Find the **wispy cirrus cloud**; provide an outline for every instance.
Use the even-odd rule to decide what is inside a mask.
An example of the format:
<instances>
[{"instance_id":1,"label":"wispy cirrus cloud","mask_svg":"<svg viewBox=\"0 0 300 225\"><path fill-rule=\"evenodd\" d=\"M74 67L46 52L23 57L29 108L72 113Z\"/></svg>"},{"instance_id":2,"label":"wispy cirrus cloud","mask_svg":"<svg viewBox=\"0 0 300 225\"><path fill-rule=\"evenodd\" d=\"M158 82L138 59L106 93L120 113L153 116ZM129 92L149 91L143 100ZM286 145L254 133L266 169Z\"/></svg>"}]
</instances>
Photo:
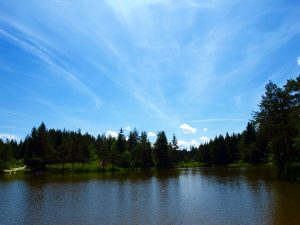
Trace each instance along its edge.
<instances>
[{"instance_id":1,"label":"wispy cirrus cloud","mask_svg":"<svg viewBox=\"0 0 300 225\"><path fill-rule=\"evenodd\" d=\"M32 116L25 114L17 112L15 112L3 109L0 109L0 113L1 113L13 116L22 117L27 117L32 118Z\"/></svg>"},{"instance_id":2,"label":"wispy cirrus cloud","mask_svg":"<svg viewBox=\"0 0 300 225\"><path fill-rule=\"evenodd\" d=\"M250 119L240 118L211 118L207 119L199 119L193 120L190 122L200 123L204 123L219 122L246 122Z\"/></svg>"},{"instance_id":3,"label":"wispy cirrus cloud","mask_svg":"<svg viewBox=\"0 0 300 225\"><path fill-rule=\"evenodd\" d=\"M295 55L300 54L287 46L293 46L298 49L296 38L300 30L300 9L289 3L255 0L244 4L237 0L224 1L218 0L204 1L190 0L184 1L162 0L130 1L130 0L75 2L67 0L57 0L44 3L29 0L30 4L21 2L19 8L8 2L0 3L0 29L0 63L2 68L13 68L14 72L4 69L0 72L4 74L0 79L13 85L18 83L31 91L26 91L26 100L18 94L19 103L25 103L28 98L33 99L31 107L45 106L52 112L56 111L66 122L68 117L85 118L87 128L94 129L92 124L102 124L104 130L127 123L147 130L164 129L170 133L175 132L181 122L194 123L211 123L209 134L214 134L240 130L250 117L250 113L258 102L266 80L282 81L290 70L292 62L295 68ZM183 137L186 133L197 141L195 128L191 127L180 133ZM65 110L61 105L83 109L83 113ZM17 95L8 90L4 91L3 81L0 85L4 95L11 97ZM24 63L13 65L18 57L25 59ZM217 123L224 123L222 129ZM91 111L96 111L97 115L92 115ZM23 77L15 75L22 72ZM19 51L16 55L13 50Z\"/></svg>"},{"instance_id":4,"label":"wispy cirrus cloud","mask_svg":"<svg viewBox=\"0 0 300 225\"><path fill-rule=\"evenodd\" d=\"M17 130L26 131L27 132L31 130L28 128L16 126L8 125L0 125L0 128L4 129L15 130L13 131Z\"/></svg>"},{"instance_id":5,"label":"wispy cirrus cloud","mask_svg":"<svg viewBox=\"0 0 300 225\"><path fill-rule=\"evenodd\" d=\"M80 79L67 69L66 66L61 65L57 62L59 57L49 43L49 42L39 36L25 27L16 22L11 19L0 17L0 22L5 23L10 26L14 28L15 32L13 30L7 31L0 27L0 35L4 37L8 40L13 44L16 45L25 51L41 60L52 70L58 75L62 76L66 81L82 93L92 98L95 102L95 105L98 109L101 105L102 101L89 87L79 80Z\"/></svg>"}]
</instances>

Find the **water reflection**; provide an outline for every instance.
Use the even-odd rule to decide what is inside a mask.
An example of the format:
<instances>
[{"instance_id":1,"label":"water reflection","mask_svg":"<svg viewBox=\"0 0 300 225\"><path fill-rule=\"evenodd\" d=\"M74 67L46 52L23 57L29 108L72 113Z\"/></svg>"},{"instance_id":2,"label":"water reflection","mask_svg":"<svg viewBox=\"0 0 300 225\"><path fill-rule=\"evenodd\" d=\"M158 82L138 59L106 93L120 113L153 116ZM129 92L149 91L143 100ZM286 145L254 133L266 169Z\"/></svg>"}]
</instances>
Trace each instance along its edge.
<instances>
[{"instance_id":1,"label":"water reflection","mask_svg":"<svg viewBox=\"0 0 300 225\"><path fill-rule=\"evenodd\" d=\"M300 224L297 205L300 201L300 183L289 183L276 180L272 171L264 168L252 168L246 169L232 168L195 168L195 169L132 171L111 173L77 174L26 175L0 176L0 212L0 224Z\"/></svg>"}]
</instances>

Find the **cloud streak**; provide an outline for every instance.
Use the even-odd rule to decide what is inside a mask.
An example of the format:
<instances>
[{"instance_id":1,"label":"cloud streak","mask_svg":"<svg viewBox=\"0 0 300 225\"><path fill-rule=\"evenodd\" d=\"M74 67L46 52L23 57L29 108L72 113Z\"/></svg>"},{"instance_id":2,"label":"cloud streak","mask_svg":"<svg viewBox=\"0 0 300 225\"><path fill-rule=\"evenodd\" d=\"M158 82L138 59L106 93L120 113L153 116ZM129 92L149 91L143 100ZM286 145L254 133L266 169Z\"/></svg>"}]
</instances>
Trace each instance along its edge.
<instances>
[{"instance_id":1,"label":"cloud streak","mask_svg":"<svg viewBox=\"0 0 300 225\"><path fill-rule=\"evenodd\" d=\"M82 93L94 99L96 108L98 108L102 105L102 100L91 90L72 73L62 66L55 62L59 56L52 50L50 48L48 44L42 39L26 29L20 25L16 25L17 23L7 19L3 19L3 17L0 17L1 21L5 21L12 27L17 30L16 34L3 30L5 29L0 28L0 34L8 40L13 44L19 47L30 54L36 57L42 61L53 71L58 75L60 75L64 77L66 81ZM25 38L28 37L28 39Z\"/></svg>"},{"instance_id":2,"label":"cloud streak","mask_svg":"<svg viewBox=\"0 0 300 225\"><path fill-rule=\"evenodd\" d=\"M190 122L199 123L207 123L222 122L245 122L249 121L249 119L239 118L211 118L209 119L199 119L193 120Z\"/></svg>"},{"instance_id":3,"label":"cloud streak","mask_svg":"<svg viewBox=\"0 0 300 225\"><path fill-rule=\"evenodd\" d=\"M181 124L179 127L184 133L188 134L192 134L196 133L197 129L192 127L189 125L185 123Z\"/></svg>"}]
</instances>

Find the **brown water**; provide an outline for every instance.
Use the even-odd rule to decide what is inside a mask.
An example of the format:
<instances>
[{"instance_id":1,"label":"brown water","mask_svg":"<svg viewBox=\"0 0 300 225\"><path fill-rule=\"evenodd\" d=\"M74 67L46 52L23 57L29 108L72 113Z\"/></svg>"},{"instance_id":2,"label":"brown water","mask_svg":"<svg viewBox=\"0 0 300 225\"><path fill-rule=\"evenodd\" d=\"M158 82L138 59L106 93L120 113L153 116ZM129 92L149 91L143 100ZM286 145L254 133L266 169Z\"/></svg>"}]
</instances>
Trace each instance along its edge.
<instances>
[{"instance_id":1,"label":"brown water","mask_svg":"<svg viewBox=\"0 0 300 225\"><path fill-rule=\"evenodd\" d=\"M300 184L281 181L277 180L275 176L269 169L255 168L242 169L218 168L195 168L187 169L157 171L146 171L118 173L71 175L0 175L0 224L106 224L168 224L172 225L179 224L208 224L217 225L231 224L248 225L255 224L260 225L267 224L300 225Z\"/></svg>"}]
</instances>

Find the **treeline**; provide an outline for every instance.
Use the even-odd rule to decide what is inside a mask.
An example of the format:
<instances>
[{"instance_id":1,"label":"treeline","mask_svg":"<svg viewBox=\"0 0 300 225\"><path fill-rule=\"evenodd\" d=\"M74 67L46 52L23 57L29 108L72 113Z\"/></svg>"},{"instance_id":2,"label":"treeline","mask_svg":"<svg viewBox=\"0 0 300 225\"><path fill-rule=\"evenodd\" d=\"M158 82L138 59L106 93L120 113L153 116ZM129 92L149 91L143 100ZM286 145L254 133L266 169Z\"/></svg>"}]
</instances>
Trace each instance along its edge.
<instances>
[{"instance_id":1,"label":"treeline","mask_svg":"<svg viewBox=\"0 0 300 225\"><path fill-rule=\"evenodd\" d=\"M33 128L30 135L27 136L24 141L17 142L13 140L0 141L0 153L1 169L5 168L9 162L21 160L31 169L43 169L50 168L52 164L61 164L63 170L66 163L71 163L73 170L75 164L81 164L81 170L86 163L97 160L100 168L104 169L109 165L113 170L116 166L128 168L130 167L147 169L151 167L162 168L169 168L176 167L177 163L181 161L191 161L191 152L184 150L180 150L175 135L173 135L173 140L169 144L164 131L158 132L156 141L153 145L149 142L146 131L139 134L136 129L130 132L126 138L121 128L116 138L109 135L102 134L95 137L87 133L83 133L79 130L75 132L74 131L47 129L43 121L38 128Z\"/></svg>"},{"instance_id":2,"label":"treeline","mask_svg":"<svg viewBox=\"0 0 300 225\"><path fill-rule=\"evenodd\" d=\"M270 151L267 147L268 141L260 134L253 121L248 123L246 129L240 134L235 134L229 135L228 132L225 136L221 135L216 137L208 143L201 144L198 149L198 156L197 160L204 163L206 165L224 165L241 162L246 163L254 164L265 163L272 161L272 155Z\"/></svg>"},{"instance_id":3,"label":"treeline","mask_svg":"<svg viewBox=\"0 0 300 225\"><path fill-rule=\"evenodd\" d=\"M112 168L119 167L134 167L147 169L151 167L164 168L175 167L183 162L195 161L207 165L225 165L240 162L244 162L253 164L273 162L281 174L286 174L300 162L300 75L295 79L288 80L282 88L270 81L266 86L265 92L259 105L258 111L253 113L253 118L242 133L222 136L218 136L208 142L197 147L191 147L189 151L179 149L175 135L169 143L164 131L158 132L156 141L152 144L148 140L146 132L131 131L127 137L124 134L122 128L119 132L117 138L103 134L95 137L87 133L83 134L80 130L74 131L47 129L43 122L38 128L33 128L30 135L18 143L13 140L0 141L0 165L2 169L8 166L9 162L23 160L26 165L34 169L40 169L49 167L53 164L61 164L63 169L66 163L71 163L73 169L75 164L81 164L82 169L86 163L97 160L100 168L106 168L109 164Z\"/></svg>"}]
</instances>

